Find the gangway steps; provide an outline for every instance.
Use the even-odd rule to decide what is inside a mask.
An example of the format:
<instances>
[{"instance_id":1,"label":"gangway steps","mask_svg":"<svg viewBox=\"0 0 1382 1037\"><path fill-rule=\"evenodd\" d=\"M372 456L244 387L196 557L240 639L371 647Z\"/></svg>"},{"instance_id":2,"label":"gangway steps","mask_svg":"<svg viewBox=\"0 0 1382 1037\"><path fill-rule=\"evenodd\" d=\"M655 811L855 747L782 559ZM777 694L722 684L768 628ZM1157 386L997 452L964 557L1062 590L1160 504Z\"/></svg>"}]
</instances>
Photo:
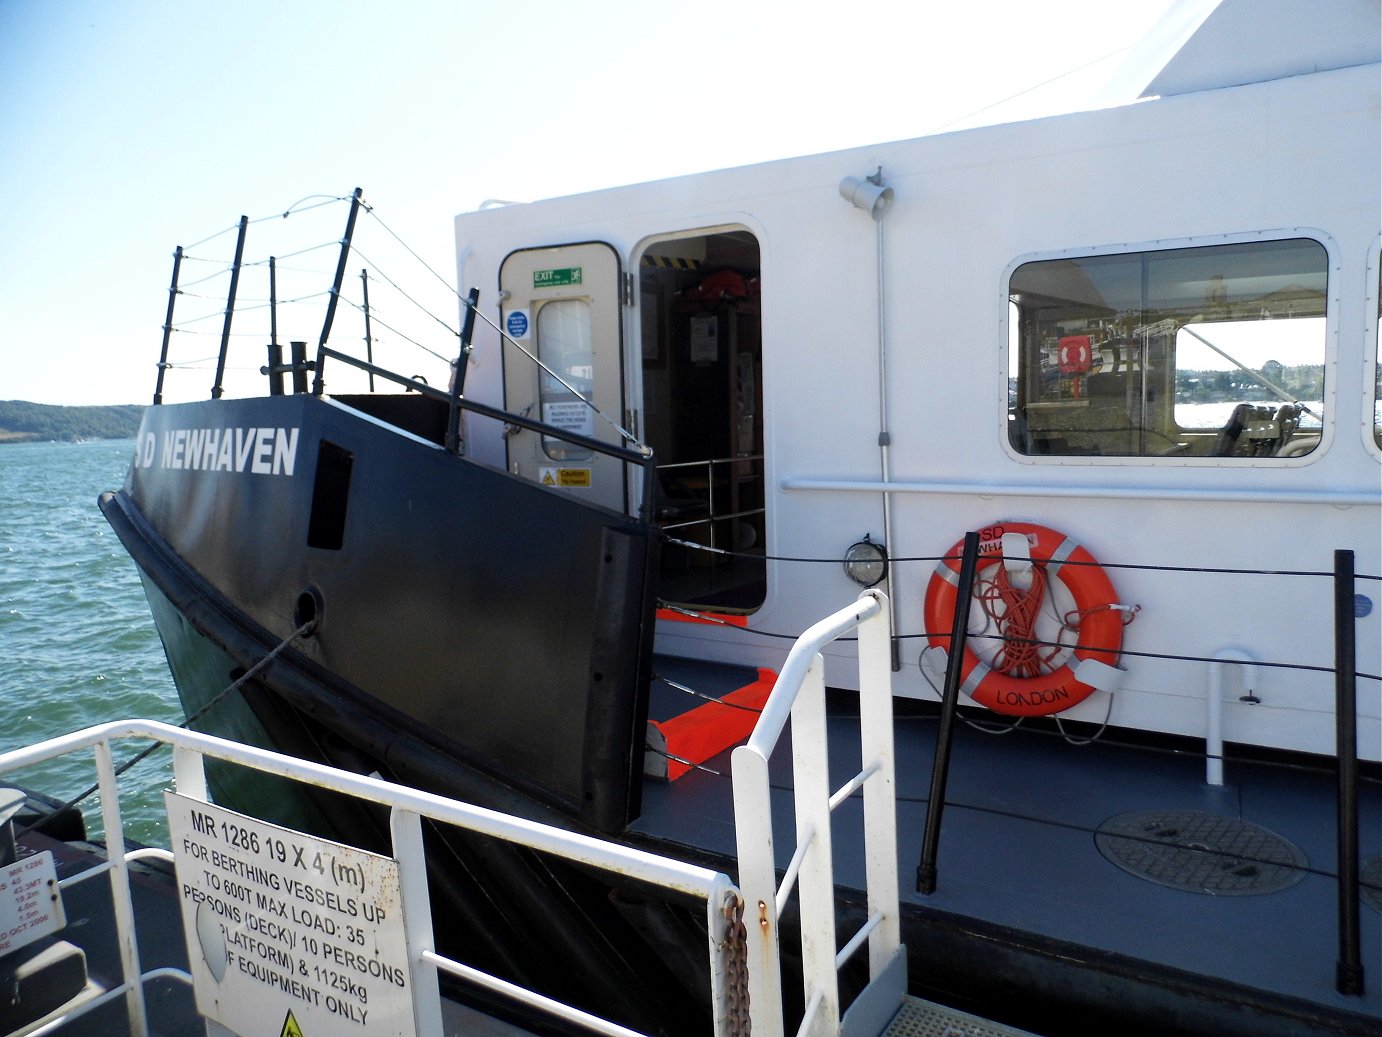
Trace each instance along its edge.
<instances>
[{"instance_id":1,"label":"gangway steps","mask_svg":"<svg viewBox=\"0 0 1382 1037\"><path fill-rule=\"evenodd\" d=\"M899 1010L880 1037L1034 1037L1028 1032L909 995L905 997Z\"/></svg>"}]
</instances>

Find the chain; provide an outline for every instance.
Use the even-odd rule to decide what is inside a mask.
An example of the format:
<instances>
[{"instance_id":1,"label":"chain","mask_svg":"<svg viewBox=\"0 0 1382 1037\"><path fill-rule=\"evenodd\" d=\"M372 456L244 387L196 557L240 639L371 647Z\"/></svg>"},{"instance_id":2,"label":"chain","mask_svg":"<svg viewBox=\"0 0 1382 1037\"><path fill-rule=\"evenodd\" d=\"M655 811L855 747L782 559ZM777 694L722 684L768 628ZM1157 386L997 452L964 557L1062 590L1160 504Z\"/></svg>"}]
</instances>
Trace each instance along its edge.
<instances>
[{"instance_id":1,"label":"chain","mask_svg":"<svg viewBox=\"0 0 1382 1037\"><path fill-rule=\"evenodd\" d=\"M726 922L723 939L726 979L728 1034L732 1037L749 1037L752 1028L750 1012L748 983L747 936L743 921L744 899L736 894L729 894L722 909Z\"/></svg>"}]
</instances>

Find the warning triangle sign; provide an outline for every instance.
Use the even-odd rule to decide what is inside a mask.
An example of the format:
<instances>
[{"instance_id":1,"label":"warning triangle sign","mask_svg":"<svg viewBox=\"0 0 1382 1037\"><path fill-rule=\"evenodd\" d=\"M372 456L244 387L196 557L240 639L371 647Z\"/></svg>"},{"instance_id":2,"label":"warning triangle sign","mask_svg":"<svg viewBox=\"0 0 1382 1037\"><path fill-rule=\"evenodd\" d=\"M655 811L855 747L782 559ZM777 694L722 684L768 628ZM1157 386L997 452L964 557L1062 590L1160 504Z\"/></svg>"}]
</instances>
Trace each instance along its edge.
<instances>
[{"instance_id":1,"label":"warning triangle sign","mask_svg":"<svg viewBox=\"0 0 1382 1037\"><path fill-rule=\"evenodd\" d=\"M285 1018L279 1037L304 1037L303 1033L290 1008Z\"/></svg>"}]
</instances>

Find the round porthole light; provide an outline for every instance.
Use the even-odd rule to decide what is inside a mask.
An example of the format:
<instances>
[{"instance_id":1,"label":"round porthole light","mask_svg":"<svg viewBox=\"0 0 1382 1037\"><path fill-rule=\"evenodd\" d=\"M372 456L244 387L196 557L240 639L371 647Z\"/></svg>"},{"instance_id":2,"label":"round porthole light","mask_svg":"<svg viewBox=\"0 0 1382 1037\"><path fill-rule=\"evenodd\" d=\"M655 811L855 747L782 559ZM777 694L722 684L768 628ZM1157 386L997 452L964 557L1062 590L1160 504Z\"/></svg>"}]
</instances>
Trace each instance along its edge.
<instances>
[{"instance_id":1,"label":"round porthole light","mask_svg":"<svg viewBox=\"0 0 1382 1037\"><path fill-rule=\"evenodd\" d=\"M867 534L864 539L850 546L845 553L843 562L846 576L865 588L873 587L882 581L887 574L887 557L885 548L881 545L873 543Z\"/></svg>"}]
</instances>

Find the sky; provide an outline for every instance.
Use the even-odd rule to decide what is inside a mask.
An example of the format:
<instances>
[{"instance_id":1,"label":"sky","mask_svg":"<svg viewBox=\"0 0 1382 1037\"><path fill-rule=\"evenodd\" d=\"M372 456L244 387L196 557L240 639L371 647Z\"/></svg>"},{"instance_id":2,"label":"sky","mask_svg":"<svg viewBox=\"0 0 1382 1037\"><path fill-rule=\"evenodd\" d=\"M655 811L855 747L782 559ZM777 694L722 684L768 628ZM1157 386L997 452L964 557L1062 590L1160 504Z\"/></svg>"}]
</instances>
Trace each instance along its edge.
<instances>
[{"instance_id":1,"label":"sky","mask_svg":"<svg viewBox=\"0 0 1382 1037\"><path fill-rule=\"evenodd\" d=\"M527 200L925 134L996 120L1099 105L1112 87L1109 76L1154 26L1208 0L983 0L979 2L736 0L675 4L653 0L526 0L520 3L418 0L0 0L0 399L67 405L145 403L152 400L175 245L190 246L248 217L267 217L315 196L344 196L361 186L376 218L448 284L456 278L452 218L491 199ZM345 208L325 208L338 239ZM234 234L208 245L233 252Z\"/></svg>"}]
</instances>

